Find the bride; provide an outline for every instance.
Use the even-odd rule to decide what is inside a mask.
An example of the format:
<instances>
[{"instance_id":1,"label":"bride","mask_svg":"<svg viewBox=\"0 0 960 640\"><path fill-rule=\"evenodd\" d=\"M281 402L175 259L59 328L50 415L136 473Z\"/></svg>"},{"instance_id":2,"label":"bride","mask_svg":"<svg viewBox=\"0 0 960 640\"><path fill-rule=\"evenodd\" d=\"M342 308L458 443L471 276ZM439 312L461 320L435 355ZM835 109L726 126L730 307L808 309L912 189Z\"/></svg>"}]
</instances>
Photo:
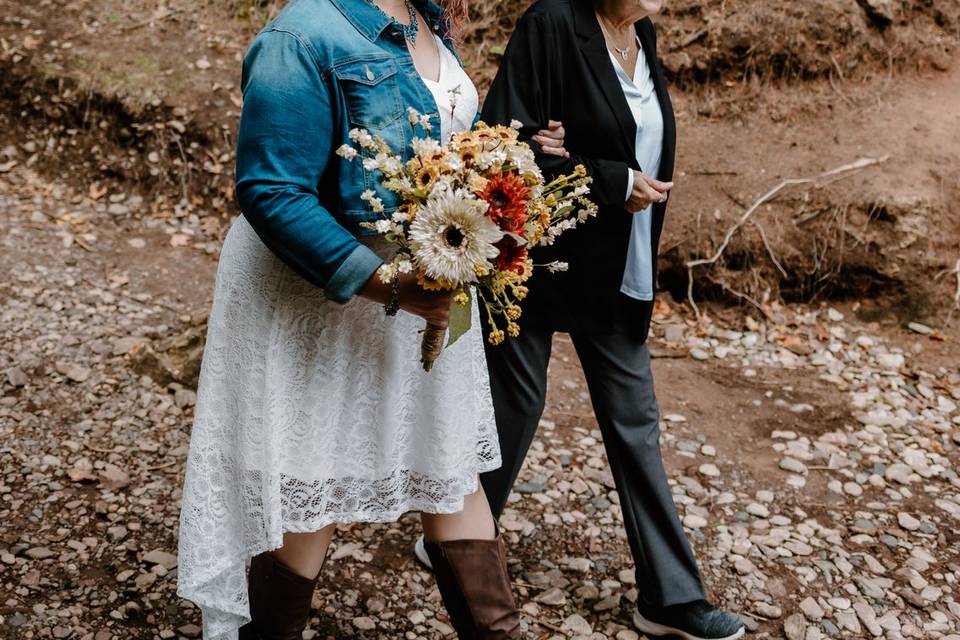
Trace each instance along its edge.
<instances>
[{"instance_id":1,"label":"bride","mask_svg":"<svg viewBox=\"0 0 960 640\"><path fill-rule=\"evenodd\" d=\"M185 480L180 530L178 592L202 608L205 638L276 640L298 640L309 618L312 594L337 523L392 522L408 511L419 511L438 584L453 625L461 638L519 638L519 615L511 593L504 548L477 476L501 465L479 322L425 374L416 360L425 320L444 327L449 321L450 294L424 291L412 276L380 271L391 249L360 226L381 216L370 209L371 190L391 214L398 204L373 172L335 156L352 128L366 128L400 151L424 131L441 140L472 125L478 109L478 92L463 70L452 44L453 16L465 13L460 2L446 10L426 0L294 0L257 36L243 63L244 104L238 140L237 195L242 213L229 232L221 255ZM561 126L540 133L551 154L563 155ZM415 122L410 109L425 115Z\"/></svg>"}]
</instances>

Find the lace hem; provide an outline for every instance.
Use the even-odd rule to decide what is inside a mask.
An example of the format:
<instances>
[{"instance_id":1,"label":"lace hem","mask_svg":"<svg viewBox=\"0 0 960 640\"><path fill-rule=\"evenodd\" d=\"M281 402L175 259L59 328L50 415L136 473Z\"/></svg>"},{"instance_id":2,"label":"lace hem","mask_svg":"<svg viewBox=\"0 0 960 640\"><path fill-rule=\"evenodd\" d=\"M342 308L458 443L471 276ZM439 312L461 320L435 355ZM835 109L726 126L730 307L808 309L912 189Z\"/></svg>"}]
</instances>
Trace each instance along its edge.
<instances>
[{"instance_id":1,"label":"lace hem","mask_svg":"<svg viewBox=\"0 0 960 640\"><path fill-rule=\"evenodd\" d=\"M305 482L285 476L272 479L258 472L248 474L241 493L254 501L246 500L244 524L261 523L254 531L247 530L247 540L242 548L227 552L219 547L229 534L206 531L198 522L192 522L186 509L181 519L180 560L178 579L178 595L195 603L201 610L203 618L203 637L207 640L237 640L237 629L250 621L245 570L251 557L281 548L284 533L309 533L318 531L332 524L395 522L406 513L421 512L443 515L463 511L465 497L477 491L480 474L497 469L502 464L498 456L491 460L481 453L475 469L459 477L440 480L404 469L378 482L335 479L325 481ZM279 522L263 509L264 500L255 499L258 492L274 482L279 484L282 505Z\"/></svg>"}]
</instances>

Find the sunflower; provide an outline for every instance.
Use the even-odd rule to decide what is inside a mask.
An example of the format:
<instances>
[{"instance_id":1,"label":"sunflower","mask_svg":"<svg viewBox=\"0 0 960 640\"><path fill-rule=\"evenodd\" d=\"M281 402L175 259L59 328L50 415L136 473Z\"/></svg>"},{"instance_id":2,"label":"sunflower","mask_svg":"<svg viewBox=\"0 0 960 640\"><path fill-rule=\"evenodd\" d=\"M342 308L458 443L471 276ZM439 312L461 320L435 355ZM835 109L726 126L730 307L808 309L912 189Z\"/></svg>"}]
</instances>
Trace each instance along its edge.
<instances>
[{"instance_id":1,"label":"sunflower","mask_svg":"<svg viewBox=\"0 0 960 640\"><path fill-rule=\"evenodd\" d=\"M531 191L523 178L515 173L504 173L490 179L485 188L476 195L488 203L490 208L488 214L503 230L515 233L522 234L527 220L526 207Z\"/></svg>"},{"instance_id":2,"label":"sunflower","mask_svg":"<svg viewBox=\"0 0 960 640\"><path fill-rule=\"evenodd\" d=\"M441 168L436 164L426 164L416 172L414 179L414 187L425 192L429 192L435 184L441 175Z\"/></svg>"},{"instance_id":3,"label":"sunflower","mask_svg":"<svg viewBox=\"0 0 960 640\"><path fill-rule=\"evenodd\" d=\"M503 232L486 215L487 204L462 191L444 191L430 198L422 207L409 229L409 246L418 269L429 279L456 286L477 281L477 269L484 266L498 255L499 251L495 245L503 236Z\"/></svg>"}]
</instances>

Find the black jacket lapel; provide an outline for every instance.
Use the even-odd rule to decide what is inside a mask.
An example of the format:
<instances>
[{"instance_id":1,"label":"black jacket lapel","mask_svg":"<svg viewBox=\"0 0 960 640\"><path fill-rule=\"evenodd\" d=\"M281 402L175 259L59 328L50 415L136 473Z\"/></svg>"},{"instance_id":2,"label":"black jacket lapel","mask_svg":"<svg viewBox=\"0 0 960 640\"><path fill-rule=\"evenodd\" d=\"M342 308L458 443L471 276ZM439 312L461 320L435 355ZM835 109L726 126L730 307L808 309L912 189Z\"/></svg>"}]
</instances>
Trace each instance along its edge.
<instances>
[{"instance_id":1,"label":"black jacket lapel","mask_svg":"<svg viewBox=\"0 0 960 640\"><path fill-rule=\"evenodd\" d=\"M586 59L589 67L608 103L620 131L622 148L632 167L636 164L635 155L636 125L610 57L602 31L592 8L592 2L574 2L576 29L580 42L581 51Z\"/></svg>"}]
</instances>

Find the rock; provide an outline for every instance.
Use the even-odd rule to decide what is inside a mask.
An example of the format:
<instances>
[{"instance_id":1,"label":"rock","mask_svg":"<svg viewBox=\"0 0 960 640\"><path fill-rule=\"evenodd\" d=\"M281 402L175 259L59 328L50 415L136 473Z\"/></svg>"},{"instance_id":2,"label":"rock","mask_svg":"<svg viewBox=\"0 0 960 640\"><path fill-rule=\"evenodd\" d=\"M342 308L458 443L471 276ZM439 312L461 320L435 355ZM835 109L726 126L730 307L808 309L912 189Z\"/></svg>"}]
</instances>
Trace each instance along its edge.
<instances>
[{"instance_id":1,"label":"rock","mask_svg":"<svg viewBox=\"0 0 960 640\"><path fill-rule=\"evenodd\" d=\"M755 612L764 618L773 619L779 619L782 615L782 608L776 605L763 602L758 602L754 607Z\"/></svg>"},{"instance_id":2,"label":"rock","mask_svg":"<svg viewBox=\"0 0 960 640\"><path fill-rule=\"evenodd\" d=\"M77 383L82 383L89 379L91 373L91 369L75 363L59 362L56 365L57 372L63 375L70 380Z\"/></svg>"},{"instance_id":3,"label":"rock","mask_svg":"<svg viewBox=\"0 0 960 640\"><path fill-rule=\"evenodd\" d=\"M619 631L615 637L615 640L639 640L639 635L635 631L628 629L624 629Z\"/></svg>"},{"instance_id":4,"label":"rock","mask_svg":"<svg viewBox=\"0 0 960 640\"><path fill-rule=\"evenodd\" d=\"M779 466L782 469L796 474L805 475L807 472L807 468L805 464L793 458L785 457L780 461Z\"/></svg>"},{"instance_id":5,"label":"rock","mask_svg":"<svg viewBox=\"0 0 960 640\"><path fill-rule=\"evenodd\" d=\"M898 522L902 528L911 531L915 531L919 529L921 525L920 521L909 514L905 512L899 512L897 515Z\"/></svg>"},{"instance_id":6,"label":"rock","mask_svg":"<svg viewBox=\"0 0 960 640\"><path fill-rule=\"evenodd\" d=\"M815 599L811 597L808 597L800 602L800 608L801 610L807 618L814 622L822 620L825 614L823 609Z\"/></svg>"},{"instance_id":7,"label":"rock","mask_svg":"<svg viewBox=\"0 0 960 640\"><path fill-rule=\"evenodd\" d=\"M15 387L24 387L29 381L29 379L23 370L18 367L9 368L6 373L7 379L10 384Z\"/></svg>"},{"instance_id":8,"label":"rock","mask_svg":"<svg viewBox=\"0 0 960 640\"><path fill-rule=\"evenodd\" d=\"M197 638L201 636L202 630L199 626L191 623L180 627L176 630L181 634L189 638Z\"/></svg>"},{"instance_id":9,"label":"rock","mask_svg":"<svg viewBox=\"0 0 960 640\"><path fill-rule=\"evenodd\" d=\"M372 630L376 628L376 622L372 618L364 616L361 616L353 618L353 625L358 629L363 631L367 631Z\"/></svg>"},{"instance_id":10,"label":"rock","mask_svg":"<svg viewBox=\"0 0 960 640\"><path fill-rule=\"evenodd\" d=\"M796 613L785 619L783 628L787 640L805 640L807 624L803 614Z\"/></svg>"},{"instance_id":11,"label":"rock","mask_svg":"<svg viewBox=\"0 0 960 640\"><path fill-rule=\"evenodd\" d=\"M130 482L129 475L124 471L115 465L107 463L99 473L101 479L105 487L112 490L120 489L127 486Z\"/></svg>"},{"instance_id":12,"label":"rock","mask_svg":"<svg viewBox=\"0 0 960 640\"><path fill-rule=\"evenodd\" d=\"M884 353L877 356L877 364L883 369L889 371L896 371L902 368L905 363L905 359L902 354L890 353Z\"/></svg>"},{"instance_id":13,"label":"rock","mask_svg":"<svg viewBox=\"0 0 960 640\"><path fill-rule=\"evenodd\" d=\"M29 549L24 552L27 557L36 560L43 560L57 555L52 550L46 547L35 547Z\"/></svg>"},{"instance_id":14,"label":"rock","mask_svg":"<svg viewBox=\"0 0 960 640\"><path fill-rule=\"evenodd\" d=\"M708 526L708 521L701 516L693 514L687 514L683 519L684 526L693 529L698 529Z\"/></svg>"},{"instance_id":15,"label":"rock","mask_svg":"<svg viewBox=\"0 0 960 640\"><path fill-rule=\"evenodd\" d=\"M573 614L566 618L561 625L561 630L576 635L588 635L593 633L592 626L581 616L577 614Z\"/></svg>"},{"instance_id":16,"label":"rock","mask_svg":"<svg viewBox=\"0 0 960 640\"><path fill-rule=\"evenodd\" d=\"M911 322L907 324L908 328L916 333L923 335L931 335L935 331L930 327L918 322Z\"/></svg>"},{"instance_id":17,"label":"rock","mask_svg":"<svg viewBox=\"0 0 960 640\"><path fill-rule=\"evenodd\" d=\"M872 21L879 27L884 28L893 22L895 15L895 7L894 0L857 0Z\"/></svg>"},{"instance_id":18,"label":"rock","mask_svg":"<svg viewBox=\"0 0 960 640\"><path fill-rule=\"evenodd\" d=\"M143 555L143 561L149 564L161 565L168 570L174 569L178 563L177 555L164 551L160 549L156 549Z\"/></svg>"},{"instance_id":19,"label":"rock","mask_svg":"<svg viewBox=\"0 0 960 640\"><path fill-rule=\"evenodd\" d=\"M671 324L664 327L664 338L665 342L673 344L678 344L683 342L685 333L685 329L684 325L676 324Z\"/></svg>"},{"instance_id":20,"label":"rock","mask_svg":"<svg viewBox=\"0 0 960 640\"><path fill-rule=\"evenodd\" d=\"M691 357L695 360L701 361L705 361L710 359L710 354L702 349L698 348L694 348L689 351Z\"/></svg>"},{"instance_id":21,"label":"rock","mask_svg":"<svg viewBox=\"0 0 960 640\"><path fill-rule=\"evenodd\" d=\"M769 509L765 506L761 504L754 502L747 505L746 510L749 514L759 518L767 518L770 514Z\"/></svg>"},{"instance_id":22,"label":"rock","mask_svg":"<svg viewBox=\"0 0 960 640\"><path fill-rule=\"evenodd\" d=\"M894 481L904 485L910 484L912 480L911 478L913 471L909 466L901 463L896 463L889 466L885 471L884 476L887 481Z\"/></svg>"},{"instance_id":23,"label":"rock","mask_svg":"<svg viewBox=\"0 0 960 640\"><path fill-rule=\"evenodd\" d=\"M537 597L535 598L535 602L547 605L548 606L561 606L567 603L566 593L564 590L557 588L552 588L542 593Z\"/></svg>"},{"instance_id":24,"label":"rock","mask_svg":"<svg viewBox=\"0 0 960 640\"><path fill-rule=\"evenodd\" d=\"M702 475L706 477L717 477L721 475L720 471L716 465L711 463L701 464L697 471Z\"/></svg>"}]
</instances>

